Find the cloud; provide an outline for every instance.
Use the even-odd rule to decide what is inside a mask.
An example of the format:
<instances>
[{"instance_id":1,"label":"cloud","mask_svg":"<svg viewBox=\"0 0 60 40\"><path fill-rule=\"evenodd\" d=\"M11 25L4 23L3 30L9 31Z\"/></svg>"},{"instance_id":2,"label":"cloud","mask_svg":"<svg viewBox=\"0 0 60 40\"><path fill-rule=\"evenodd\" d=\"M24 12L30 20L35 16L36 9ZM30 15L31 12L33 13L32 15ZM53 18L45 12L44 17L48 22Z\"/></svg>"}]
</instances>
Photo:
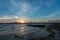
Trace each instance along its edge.
<instances>
[{"instance_id":1,"label":"cloud","mask_svg":"<svg viewBox=\"0 0 60 40\"><path fill-rule=\"evenodd\" d=\"M17 16L12 16L13 19L19 19L19 17Z\"/></svg>"},{"instance_id":2,"label":"cloud","mask_svg":"<svg viewBox=\"0 0 60 40\"><path fill-rule=\"evenodd\" d=\"M0 16L0 19L18 19L20 17L17 16L12 15L8 16Z\"/></svg>"},{"instance_id":3,"label":"cloud","mask_svg":"<svg viewBox=\"0 0 60 40\"><path fill-rule=\"evenodd\" d=\"M19 6L16 1L17 0L10 0L12 6L14 7L18 7Z\"/></svg>"},{"instance_id":4,"label":"cloud","mask_svg":"<svg viewBox=\"0 0 60 40\"><path fill-rule=\"evenodd\" d=\"M56 10L58 11L55 11L49 15L41 17L42 18L52 18L57 16L60 15L60 10Z\"/></svg>"},{"instance_id":5,"label":"cloud","mask_svg":"<svg viewBox=\"0 0 60 40\"><path fill-rule=\"evenodd\" d=\"M19 16L20 14L20 16L24 16L24 14L28 12L30 9L30 5L28 3L24 2L23 3L21 2L16 1L18 2L15 1L17 0L10 0L11 3L13 7L19 8L17 13L15 14ZM13 12L13 9L12 10Z\"/></svg>"},{"instance_id":6,"label":"cloud","mask_svg":"<svg viewBox=\"0 0 60 40\"><path fill-rule=\"evenodd\" d=\"M0 14L0 21L4 20L4 19L8 20L6 19L18 20L18 19L21 20L32 20L28 17L24 16L19 16L13 15L5 16L7 15L1 16Z\"/></svg>"},{"instance_id":7,"label":"cloud","mask_svg":"<svg viewBox=\"0 0 60 40\"><path fill-rule=\"evenodd\" d=\"M48 7L48 8L52 6L55 2L55 0L47 0L46 3L43 4Z\"/></svg>"},{"instance_id":8,"label":"cloud","mask_svg":"<svg viewBox=\"0 0 60 40\"><path fill-rule=\"evenodd\" d=\"M23 3L21 6L21 11L26 12L28 12L30 9L30 5L26 3Z\"/></svg>"},{"instance_id":9,"label":"cloud","mask_svg":"<svg viewBox=\"0 0 60 40\"><path fill-rule=\"evenodd\" d=\"M27 14L27 13L31 8L31 6L30 5L26 3L22 3L20 9L19 13L17 14L20 15L18 14L22 15Z\"/></svg>"},{"instance_id":10,"label":"cloud","mask_svg":"<svg viewBox=\"0 0 60 40\"><path fill-rule=\"evenodd\" d=\"M31 9L30 14L32 14L38 10L40 10L42 8L43 4L43 0L40 0L39 6L33 7L32 6L32 11Z\"/></svg>"},{"instance_id":11,"label":"cloud","mask_svg":"<svg viewBox=\"0 0 60 40\"><path fill-rule=\"evenodd\" d=\"M12 6L14 6L14 7L19 7L20 8L20 13L22 11L22 12L28 12L29 9L31 12L35 12L37 10L42 7L42 3L44 2L41 0L39 4L40 4L38 7L33 7L28 3L26 1L25 2L20 2L20 3L16 2L16 0L10 0L11 4L12 4ZM30 9L32 9L30 10ZM37 2L38 3L38 2ZM32 10L32 11L31 10Z\"/></svg>"},{"instance_id":12,"label":"cloud","mask_svg":"<svg viewBox=\"0 0 60 40\"><path fill-rule=\"evenodd\" d=\"M33 14L34 15L37 12L37 10L41 10L41 8L43 8L43 6L46 6L48 8L51 7L54 4L55 0L46 0L44 1L44 0L41 0L39 1L39 5L36 4L37 6L32 6L32 5L30 5L30 3L26 2L25 0L23 0L24 2L22 2L20 1L19 3L18 1L15 0L10 0L11 3L13 8L15 7L20 9L18 9L18 12L16 12L16 14L17 16L15 16L15 18L19 18L19 17L23 19L23 18L27 18L26 15L32 15ZM58 14L57 13L53 13L47 16L44 16L44 18L49 18L49 17L53 17ZM33 1L33 5L35 5ZM13 11L13 9L11 9ZM28 17L29 18L29 16ZM38 3L38 2L37 2ZM40 15L40 14L39 14ZM18 16L18 17L17 16ZM41 18L42 18L42 17Z\"/></svg>"},{"instance_id":13,"label":"cloud","mask_svg":"<svg viewBox=\"0 0 60 40\"><path fill-rule=\"evenodd\" d=\"M12 19L8 16L1 16L0 19Z\"/></svg>"},{"instance_id":14,"label":"cloud","mask_svg":"<svg viewBox=\"0 0 60 40\"><path fill-rule=\"evenodd\" d=\"M53 17L58 14L56 13L52 13L54 14L51 14L47 16L44 17L46 18Z\"/></svg>"}]
</instances>

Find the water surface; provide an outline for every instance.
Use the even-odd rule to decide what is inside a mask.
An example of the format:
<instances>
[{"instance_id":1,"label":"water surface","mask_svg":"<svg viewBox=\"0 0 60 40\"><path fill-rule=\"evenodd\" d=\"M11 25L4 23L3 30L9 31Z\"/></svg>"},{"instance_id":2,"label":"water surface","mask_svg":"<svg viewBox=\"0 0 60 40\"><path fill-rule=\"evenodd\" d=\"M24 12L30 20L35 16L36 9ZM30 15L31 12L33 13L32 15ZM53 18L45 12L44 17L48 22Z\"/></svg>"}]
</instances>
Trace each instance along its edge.
<instances>
[{"instance_id":1,"label":"water surface","mask_svg":"<svg viewBox=\"0 0 60 40\"><path fill-rule=\"evenodd\" d=\"M28 24L0 24L0 40L27 40L33 37L33 38L46 37L50 34L46 31L46 28L35 27L29 26L25 26ZM15 35L22 36L24 37L21 38L15 38Z\"/></svg>"}]
</instances>

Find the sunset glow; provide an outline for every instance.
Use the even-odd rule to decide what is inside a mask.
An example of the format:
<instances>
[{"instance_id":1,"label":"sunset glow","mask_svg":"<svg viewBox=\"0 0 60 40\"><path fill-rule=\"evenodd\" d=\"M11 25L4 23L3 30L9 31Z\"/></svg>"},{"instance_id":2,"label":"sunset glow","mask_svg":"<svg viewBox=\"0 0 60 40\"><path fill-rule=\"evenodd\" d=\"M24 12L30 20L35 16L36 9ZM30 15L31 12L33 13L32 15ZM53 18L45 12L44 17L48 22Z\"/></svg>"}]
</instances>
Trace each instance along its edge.
<instances>
[{"instance_id":1,"label":"sunset glow","mask_svg":"<svg viewBox=\"0 0 60 40\"><path fill-rule=\"evenodd\" d=\"M25 23L25 21L23 20L17 20L18 23Z\"/></svg>"}]
</instances>

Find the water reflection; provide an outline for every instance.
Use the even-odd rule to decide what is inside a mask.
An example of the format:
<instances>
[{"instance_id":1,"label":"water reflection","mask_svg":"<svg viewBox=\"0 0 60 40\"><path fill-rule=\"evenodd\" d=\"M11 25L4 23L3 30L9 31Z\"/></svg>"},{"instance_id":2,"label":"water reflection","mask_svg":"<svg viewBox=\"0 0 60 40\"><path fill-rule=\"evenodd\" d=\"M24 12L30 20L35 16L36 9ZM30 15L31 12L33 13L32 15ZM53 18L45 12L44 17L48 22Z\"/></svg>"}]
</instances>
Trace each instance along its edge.
<instances>
[{"instance_id":1,"label":"water reflection","mask_svg":"<svg viewBox=\"0 0 60 40\"><path fill-rule=\"evenodd\" d=\"M28 24L9 24L8 27L6 27L2 25L3 26L0 26L4 28L0 28L1 29L4 31L0 31L0 40L19 40L22 39L23 40L32 38L30 39L33 40L33 38L38 40L39 37L39 39L43 37L47 37L49 35L48 30L47 32L45 28L36 27L30 26L25 26ZM56 37L59 37L59 35L56 35ZM7 28L7 30L3 30L6 28ZM12 29L12 27L13 27L13 28ZM50 30L50 32L51 32L51 31ZM2 36L1 37L1 35L2 35ZM15 37L15 38L14 39L14 37ZM16 39L16 38L17 38L18 39Z\"/></svg>"},{"instance_id":2,"label":"water reflection","mask_svg":"<svg viewBox=\"0 0 60 40\"><path fill-rule=\"evenodd\" d=\"M21 24L19 30L20 28L20 33L23 37L26 33L25 32L25 28L24 24Z\"/></svg>"}]
</instances>

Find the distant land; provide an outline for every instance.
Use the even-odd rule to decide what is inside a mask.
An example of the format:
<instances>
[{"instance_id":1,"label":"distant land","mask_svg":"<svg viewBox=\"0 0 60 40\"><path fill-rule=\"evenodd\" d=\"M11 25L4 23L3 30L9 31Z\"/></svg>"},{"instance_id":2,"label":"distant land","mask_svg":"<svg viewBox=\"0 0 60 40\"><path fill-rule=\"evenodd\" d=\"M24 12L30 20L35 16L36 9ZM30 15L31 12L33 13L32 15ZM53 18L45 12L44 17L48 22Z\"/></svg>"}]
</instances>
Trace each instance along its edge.
<instances>
[{"instance_id":1,"label":"distant land","mask_svg":"<svg viewBox=\"0 0 60 40\"><path fill-rule=\"evenodd\" d=\"M34 22L36 21L30 21L25 23L60 23L60 20L39 20L41 21L36 22L38 21ZM9 20L3 19L5 20L0 20L0 23L17 23L16 20L12 19L14 20L7 19Z\"/></svg>"}]
</instances>

